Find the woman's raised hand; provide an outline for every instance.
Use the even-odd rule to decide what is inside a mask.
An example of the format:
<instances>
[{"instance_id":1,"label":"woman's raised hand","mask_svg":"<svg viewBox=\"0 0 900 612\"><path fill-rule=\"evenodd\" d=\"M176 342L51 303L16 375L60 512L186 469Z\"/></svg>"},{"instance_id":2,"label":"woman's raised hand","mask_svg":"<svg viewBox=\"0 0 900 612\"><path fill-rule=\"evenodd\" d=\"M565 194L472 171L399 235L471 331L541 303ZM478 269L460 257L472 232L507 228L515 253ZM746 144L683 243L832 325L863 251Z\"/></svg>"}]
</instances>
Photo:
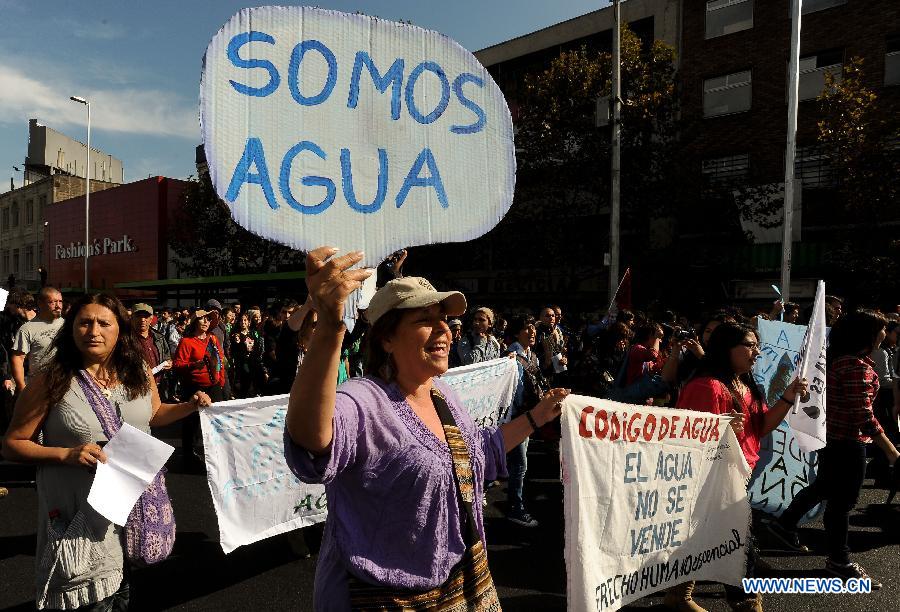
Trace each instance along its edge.
<instances>
[{"instance_id":1,"label":"woman's raised hand","mask_svg":"<svg viewBox=\"0 0 900 612\"><path fill-rule=\"evenodd\" d=\"M374 273L373 269L349 269L363 260L363 252L356 251L337 257L338 248L320 247L308 253L306 260L307 285L310 300L319 317L318 325L338 329L342 324L345 302L351 293L362 286L362 282Z\"/></svg>"},{"instance_id":2,"label":"woman's raised hand","mask_svg":"<svg viewBox=\"0 0 900 612\"><path fill-rule=\"evenodd\" d=\"M740 435L743 431L745 426L745 417L743 413L732 409L729 415L731 418L731 425L736 435Z\"/></svg>"},{"instance_id":3,"label":"woman's raised hand","mask_svg":"<svg viewBox=\"0 0 900 612\"><path fill-rule=\"evenodd\" d=\"M551 421L562 413L560 404L571 391L563 388L555 388L550 390L545 394L537 405L532 409L532 413L539 425L542 425Z\"/></svg>"},{"instance_id":4,"label":"woman's raised hand","mask_svg":"<svg viewBox=\"0 0 900 612\"><path fill-rule=\"evenodd\" d=\"M782 397L783 397L786 402L793 405L797 397L804 398L808 395L808 389L809 385L807 379L797 377L785 391Z\"/></svg>"}]
</instances>

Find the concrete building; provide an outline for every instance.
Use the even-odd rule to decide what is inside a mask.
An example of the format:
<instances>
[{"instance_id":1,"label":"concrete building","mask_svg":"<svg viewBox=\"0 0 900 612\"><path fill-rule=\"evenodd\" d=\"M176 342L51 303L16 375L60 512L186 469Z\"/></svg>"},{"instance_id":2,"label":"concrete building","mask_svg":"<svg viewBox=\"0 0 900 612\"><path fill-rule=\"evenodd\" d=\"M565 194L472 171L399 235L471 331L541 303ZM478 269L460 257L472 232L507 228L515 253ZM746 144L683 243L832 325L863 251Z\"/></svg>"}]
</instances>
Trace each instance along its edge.
<instances>
[{"instance_id":1,"label":"concrete building","mask_svg":"<svg viewBox=\"0 0 900 612\"><path fill-rule=\"evenodd\" d=\"M29 133L28 154L25 162L24 181L26 185L52 175L61 174L86 178L86 145L44 125L39 124L36 119L30 119L29 124ZM91 170L91 180L120 184L124 182L124 170L121 160L92 147L90 156Z\"/></svg>"},{"instance_id":2,"label":"concrete building","mask_svg":"<svg viewBox=\"0 0 900 612\"><path fill-rule=\"evenodd\" d=\"M31 119L29 123L28 153L25 162L23 187L0 194L0 277L32 290L39 289L41 281L40 268L46 270L48 262L44 249L45 214L49 206L57 202L85 195L86 149L85 145ZM91 193L103 191L121 183L124 177L122 162L112 156L91 148Z\"/></svg>"},{"instance_id":3,"label":"concrete building","mask_svg":"<svg viewBox=\"0 0 900 612\"><path fill-rule=\"evenodd\" d=\"M585 46L592 51L610 51L612 47L613 12L610 6L474 52L475 57L486 67L505 94L514 122L518 115L518 94L527 74L546 69L552 60L561 53ZM681 4L678 0L630 0L621 4L621 19L645 42L660 40L680 50Z\"/></svg>"},{"instance_id":4,"label":"concrete building","mask_svg":"<svg viewBox=\"0 0 900 612\"><path fill-rule=\"evenodd\" d=\"M694 211L693 227L723 226L722 211L733 209L734 190L745 186L783 183L787 124L787 74L791 23L788 3L769 0L684 0L681 49L682 112L691 122L691 131L684 136L685 153L691 156L708 189ZM793 276L798 284L791 296L811 299L817 278L827 278L830 271L822 265L823 257L840 233L852 235L853 219L848 217L844 204L835 198L829 160L817 147L817 123L820 119L816 99L824 88L826 72L839 77L844 64L854 57L862 58L867 87L875 91L888 114L900 112L900 8L896 0L803 0L797 145L795 172L803 214L795 217ZM777 278L781 265L781 223L767 237L758 236L754 244L732 247L728 262L701 262L697 271L706 272L715 263L718 275L741 280L733 288L737 295L770 294L769 279ZM884 223L900 222L900 210L885 211Z\"/></svg>"},{"instance_id":5,"label":"concrete building","mask_svg":"<svg viewBox=\"0 0 900 612\"><path fill-rule=\"evenodd\" d=\"M41 266L46 270L48 262L44 254L45 214L54 203L85 194L85 179L57 173L0 195L0 277L4 282L13 274L16 283L32 290L40 288L40 275L38 270ZM98 192L117 186L113 183L91 180L91 193Z\"/></svg>"},{"instance_id":6,"label":"concrete building","mask_svg":"<svg viewBox=\"0 0 900 612\"><path fill-rule=\"evenodd\" d=\"M637 301L645 304L659 298L674 306L719 305L730 300L767 301L774 299L770 284L778 279L781 262L781 230L747 222L736 212L743 196L735 194L746 187L783 189L787 110L787 63L790 41L789 3L781 0L629 0L621 3L622 18L645 44L657 38L676 48L680 113L680 153L696 186L691 187L691 205L672 218L650 219L646 230L622 237L622 267L631 267ZM856 56L863 58L867 82L894 116L900 115L900 12L897 0L803 0L800 101L796 176L800 186L795 206L793 298L811 298L818 278L833 279L825 259L836 240L853 236L854 220L834 193L829 162L816 147L818 117L815 99L823 89L825 72L839 74L844 63ZM445 285L463 289L475 301L500 305L536 305L552 298L579 310L605 308L607 279L602 260L609 243L608 193L596 193L597 213L588 217L567 211L513 227L504 219L504 227L460 248L439 246L417 249L410 261L423 260L422 268ZM475 52L507 97L514 122L518 119L526 75L543 71L558 54L585 46L590 52L611 50L612 6L589 13ZM577 257L559 256L544 246L544 236L555 229L573 243L588 244ZM885 212L884 223L900 225L900 209Z\"/></svg>"}]
</instances>

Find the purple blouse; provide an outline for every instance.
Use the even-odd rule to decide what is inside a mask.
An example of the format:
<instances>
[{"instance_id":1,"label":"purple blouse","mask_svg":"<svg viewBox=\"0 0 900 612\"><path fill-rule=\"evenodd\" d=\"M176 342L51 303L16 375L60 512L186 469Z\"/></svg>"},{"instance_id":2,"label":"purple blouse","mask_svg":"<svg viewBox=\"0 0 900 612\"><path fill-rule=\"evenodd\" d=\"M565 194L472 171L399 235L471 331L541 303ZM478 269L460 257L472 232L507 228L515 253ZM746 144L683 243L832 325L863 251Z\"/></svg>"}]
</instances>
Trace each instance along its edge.
<instances>
[{"instance_id":1,"label":"purple blouse","mask_svg":"<svg viewBox=\"0 0 900 612\"><path fill-rule=\"evenodd\" d=\"M285 452L288 465L301 482L325 484L329 511L316 572L314 600L317 611L350 609L347 572L366 582L407 589L426 590L442 584L465 551L463 528L467 519L459 498L449 448L422 423L396 386L372 377L350 379L338 388L333 423L333 439L329 455L314 458L285 433ZM506 459L502 436L497 428L478 429L450 387L436 378L434 384L444 395L466 443L473 464L475 493L474 511L478 530L484 541L482 506L484 482L506 474Z\"/></svg>"}]
</instances>

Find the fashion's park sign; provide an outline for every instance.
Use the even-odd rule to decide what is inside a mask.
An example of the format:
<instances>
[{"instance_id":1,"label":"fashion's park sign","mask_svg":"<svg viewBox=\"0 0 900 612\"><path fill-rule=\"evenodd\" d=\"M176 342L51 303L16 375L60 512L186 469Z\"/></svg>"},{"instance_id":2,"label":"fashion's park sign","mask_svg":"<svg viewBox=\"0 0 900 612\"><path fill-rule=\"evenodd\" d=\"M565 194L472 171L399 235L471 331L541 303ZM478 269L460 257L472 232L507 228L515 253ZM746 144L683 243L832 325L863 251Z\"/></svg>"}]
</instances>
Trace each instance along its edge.
<instances>
[{"instance_id":1,"label":"fashion's park sign","mask_svg":"<svg viewBox=\"0 0 900 612\"><path fill-rule=\"evenodd\" d=\"M213 184L239 224L259 235L305 250L328 244L347 250L364 249L366 265L375 265L397 249L415 245L470 240L487 232L501 220L511 205L515 180L515 159L511 116L501 90L473 55L444 35L411 25L316 8L268 6L241 10L224 25L208 44L201 81L200 112L203 142Z\"/></svg>"},{"instance_id":2,"label":"fashion's park sign","mask_svg":"<svg viewBox=\"0 0 900 612\"><path fill-rule=\"evenodd\" d=\"M137 248L133 240L126 234L120 239L105 237L101 239L96 239L89 245L89 257L103 255L136 252ZM77 242L70 242L68 246L61 244L55 244L55 259L60 260L60 259L81 258L85 257L85 247L83 243L79 241Z\"/></svg>"}]
</instances>

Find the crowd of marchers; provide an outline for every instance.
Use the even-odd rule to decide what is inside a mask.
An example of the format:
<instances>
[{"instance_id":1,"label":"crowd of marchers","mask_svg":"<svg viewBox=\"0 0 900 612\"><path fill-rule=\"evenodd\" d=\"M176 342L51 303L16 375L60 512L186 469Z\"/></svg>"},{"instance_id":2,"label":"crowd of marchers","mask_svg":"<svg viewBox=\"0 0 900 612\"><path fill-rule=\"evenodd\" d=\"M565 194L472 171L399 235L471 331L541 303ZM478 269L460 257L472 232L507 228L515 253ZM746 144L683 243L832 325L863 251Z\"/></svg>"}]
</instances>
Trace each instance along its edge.
<instances>
[{"instance_id":1,"label":"crowd of marchers","mask_svg":"<svg viewBox=\"0 0 900 612\"><path fill-rule=\"evenodd\" d=\"M97 294L68 305L56 288L43 287L36 296L13 288L0 318L0 380L3 384L4 453L8 458L47 465L42 478L59 489L40 498L48 533L63 512L69 530L84 510L71 504L91 483L71 477L70 467L92 468L105 458L99 441L110 434L100 428L104 408L114 409L123 423L133 420L144 428L182 422L182 461L188 470L203 469L198 410L214 401L291 393L286 439L288 462L301 480L329 483L354 467L340 453L355 446L343 438L342 427L355 427L342 406L344 395L405 401L421 424L454 451L452 431L470 435L452 393L430 379L449 368L503 358L515 359L520 377L507 425L481 434L484 448L472 456L474 472L481 480L465 500L484 501L483 488L507 479L506 519L525 529L540 526L527 507L526 483L529 439L542 439L552 447L560 435L557 402L569 392L629 403L683 408L728 415L749 467L758 463L761 442L782 420L809 383L798 377L764 397L751 372L761 350L757 320L772 319L803 325L809 317L798 304L779 302L749 313L733 305L691 317L666 310L651 313L617 308L593 314L567 315L558 304L498 311L488 306L467 304L459 292L437 292L426 280L402 275L406 252L398 252L378 269L378 291L368 307L347 314L348 292L338 302L331 296L361 280L327 258L307 263L311 279L327 271L342 282L326 296L322 287L332 281L309 281L305 301L286 300L265 306L209 299L202 306L182 309L137 302L127 307L114 297ZM769 535L798 554L809 552L795 530L802 516L826 499L827 572L842 579L871 577L849 557L849 523L864 477L873 475L878 485L895 491L900 389L899 315L863 307L844 312L844 300L828 295L825 315L831 328L827 372L827 446L820 452L818 479L797 495L782 516L764 522ZM47 606L73 610L89 600L129 601L122 559L111 525L99 536L113 560L95 567L80 586L65 582L50 568L39 566L38 579ZM703 610L692 597L692 581L668 589L664 602L675 610ZM726 584L726 597L734 609L762 610L761 595ZM461 544L470 553L480 534L465 531L466 516L480 527L481 509L460 505ZM431 330L408 363L402 360L414 340L403 340L406 326ZM449 571L468 559L446 551L438 555ZM747 577L753 577L756 554L752 543L748 548ZM312 432L309 427L318 414L333 416ZM431 583L450 579L435 564ZM92 411L99 417L97 426L80 422ZM323 542L324 563L337 562ZM345 490L332 482L331 502ZM407 385L413 371L426 382ZM291 425L298 411L307 415L303 423ZM334 522L358 520L337 514Z\"/></svg>"}]
</instances>

